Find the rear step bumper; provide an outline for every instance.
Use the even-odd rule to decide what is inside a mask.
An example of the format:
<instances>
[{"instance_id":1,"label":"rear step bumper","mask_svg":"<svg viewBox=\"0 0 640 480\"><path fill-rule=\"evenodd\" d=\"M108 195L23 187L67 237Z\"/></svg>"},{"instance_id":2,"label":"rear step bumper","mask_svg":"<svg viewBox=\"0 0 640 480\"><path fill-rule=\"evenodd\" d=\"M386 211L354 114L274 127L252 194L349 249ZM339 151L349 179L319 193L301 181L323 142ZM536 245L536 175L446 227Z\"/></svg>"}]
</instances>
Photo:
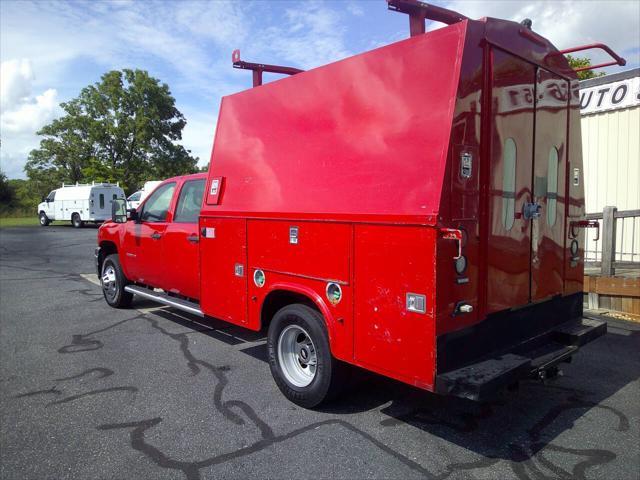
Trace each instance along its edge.
<instances>
[{"instance_id":1,"label":"rear step bumper","mask_svg":"<svg viewBox=\"0 0 640 480\"><path fill-rule=\"evenodd\" d=\"M157 292L151 289L135 285L128 285L124 287L125 291L135 294L147 299L191 313L199 316L204 317L199 304L197 303L170 296L163 292Z\"/></svg>"},{"instance_id":2,"label":"rear step bumper","mask_svg":"<svg viewBox=\"0 0 640 480\"><path fill-rule=\"evenodd\" d=\"M474 400L482 400L493 394L497 390L515 383L519 380L529 377L544 378L544 372L554 367L559 363L570 361L572 355L578 351L580 347L605 334L607 329L606 322L588 318L578 318L559 325L549 332L547 336L548 341L541 346L523 351L519 349L517 353L505 353L501 355L489 358L485 358L475 363L441 374L437 375L435 391L440 394L451 395Z\"/></svg>"}]
</instances>

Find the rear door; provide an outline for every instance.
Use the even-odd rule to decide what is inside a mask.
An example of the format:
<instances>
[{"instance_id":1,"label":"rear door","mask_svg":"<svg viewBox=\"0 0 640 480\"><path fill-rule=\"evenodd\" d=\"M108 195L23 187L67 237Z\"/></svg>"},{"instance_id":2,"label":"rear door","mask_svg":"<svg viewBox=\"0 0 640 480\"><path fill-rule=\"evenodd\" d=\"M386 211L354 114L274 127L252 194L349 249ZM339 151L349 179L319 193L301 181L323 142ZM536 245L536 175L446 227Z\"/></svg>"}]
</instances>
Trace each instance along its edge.
<instances>
[{"instance_id":1,"label":"rear door","mask_svg":"<svg viewBox=\"0 0 640 480\"><path fill-rule=\"evenodd\" d=\"M528 303L530 298L531 222L523 216L523 206L533 202L531 187L535 120L534 103L536 72L534 66L501 50L493 49L492 130L490 163L489 220L487 259L487 313L493 312Z\"/></svg>"},{"instance_id":2,"label":"rear door","mask_svg":"<svg viewBox=\"0 0 640 480\"><path fill-rule=\"evenodd\" d=\"M531 301L537 301L563 293L565 190L567 143L566 131L569 94L569 86L566 80L546 70L539 68L537 73L536 98L535 156L534 161L533 194L534 201L540 206L540 215L532 220L531 259L532 264L531 281Z\"/></svg>"},{"instance_id":3,"label":"rear door","mask_svg":"<svg viewBox=\"0 0 640 480\"><path fill-rule=\"evenodd\" d=\"M165 263L165 272L161 281L160 288L189 298L196 299L200 298L199 271L199 229L198 224L205 184L205 178L189 180L182 183L171 222L167 224L163 244L163 259Z\"/></svg>"},{"instance_id":4,"label":"rear door","mask_svg":"<svg viewBox=\"0 0 640 480\"><path fill-rule=\"evenodd\" d=\"M490 221L488 245L487 313L506 309L545 299L563 292L564 258L564 205L566 170L566 143L568 100L568 82L555 74L535 66L498 49L493 49L493 76L492 107L493 125L490 164Z\"/></svg>"}]
</instances>

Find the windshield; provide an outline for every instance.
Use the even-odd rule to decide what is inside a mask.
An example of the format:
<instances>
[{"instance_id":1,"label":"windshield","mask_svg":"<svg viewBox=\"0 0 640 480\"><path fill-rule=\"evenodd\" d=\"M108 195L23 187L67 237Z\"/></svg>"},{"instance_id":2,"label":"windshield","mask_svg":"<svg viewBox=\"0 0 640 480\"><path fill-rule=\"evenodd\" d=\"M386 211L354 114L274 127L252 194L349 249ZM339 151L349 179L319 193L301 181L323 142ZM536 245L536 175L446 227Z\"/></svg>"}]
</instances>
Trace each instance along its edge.
<instances>
[{"instance_id":1,"label":"windshield","mask_svg":"<svg viewBox=\"0 0 640 480\"><path fill-rule=\"evenodd\" d=\"M128 197L128 200L131 201L139 201L141 196L141 191L137 191Z\"/></svg>"}]
</instances>

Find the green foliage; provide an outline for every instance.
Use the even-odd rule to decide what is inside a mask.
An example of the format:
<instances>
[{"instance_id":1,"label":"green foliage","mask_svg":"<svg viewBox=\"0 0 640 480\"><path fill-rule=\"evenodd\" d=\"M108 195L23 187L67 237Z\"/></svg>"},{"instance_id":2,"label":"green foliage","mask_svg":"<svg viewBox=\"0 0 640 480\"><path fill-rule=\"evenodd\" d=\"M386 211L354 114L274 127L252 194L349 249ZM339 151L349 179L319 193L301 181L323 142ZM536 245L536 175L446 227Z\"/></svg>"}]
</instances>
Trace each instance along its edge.
<instances>
[{"instance_id":1,"label":"green foliage","mask_svg":"<svg viewBox=\"0 0 640 480\"><path fill-rule=\"evenodd\" d=\"M82 182L118 182L129 192L136 191L146 180L166 178L170 176L195 172L197 160L182 146L176 143L181 137L186 120L177 108L167 85L152 77L146 71L125 69L121 71L111 71L103 75L100 82L83 88L78 97L60 105L66 114L42 128L38 134L43 136L39 148L32 151L25 167L29 179L44 184L49 180L56 184Z\"/></svg>"},{"instance_id":2,"label":"green foliage","mask_svg":"<svg viewBox=\"0 0 640 480\"><path fill-rule=\"evenodd\" d=\"M13 196L12 191L10 187L9 182L4 172L0 171L0 201L2 205L7 204L11 202Z\"/></svg>"},{"instance_id":3,"label":"green foliage","mask_svg":"<svg viewBox=\"0 0 640 480\"><path fill-rule=\"evenodd\" d=\"M589 58L585 57L574 57L571 55L566 55L570 67L574 69L584 67L591 66L591 62ZM595 72L591 70L586 70L578 72L577 71L577 75L580 80L604 76L606 72Z\"/></svg>"}]
</instances>

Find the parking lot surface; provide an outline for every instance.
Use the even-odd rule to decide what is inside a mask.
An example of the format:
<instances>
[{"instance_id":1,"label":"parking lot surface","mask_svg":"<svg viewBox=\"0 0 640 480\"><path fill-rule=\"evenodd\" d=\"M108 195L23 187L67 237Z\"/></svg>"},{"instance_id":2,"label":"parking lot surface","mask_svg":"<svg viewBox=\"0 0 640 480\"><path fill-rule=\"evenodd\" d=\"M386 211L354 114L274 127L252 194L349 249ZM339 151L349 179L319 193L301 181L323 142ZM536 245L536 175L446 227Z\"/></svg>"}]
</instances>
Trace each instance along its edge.
<instances>
[{"instance_id":1,"label":"parking lot surface","mask_svg":"<svg viewBox=\"0 0 640 480\"><path fill-rule=\"evenodd\" d=\"M524 382L518 391L503 393L493 401L481 404L436 396L372 374L356 372L350 393L318 411L305 410L287 401L276 388L265 360L265 336L212 320L194 324L195 317L137 299L130 310L115 310L106 305L96 281L93 260L96 228L77 229L55 224L49 227L0 229L0 474L2 479L81 478L339 478L536 479L547 478L640 479L640 325L610 320L608 335L585 347L564 370L564 376L548 383Z\"/></svg>"}]
</instances>

